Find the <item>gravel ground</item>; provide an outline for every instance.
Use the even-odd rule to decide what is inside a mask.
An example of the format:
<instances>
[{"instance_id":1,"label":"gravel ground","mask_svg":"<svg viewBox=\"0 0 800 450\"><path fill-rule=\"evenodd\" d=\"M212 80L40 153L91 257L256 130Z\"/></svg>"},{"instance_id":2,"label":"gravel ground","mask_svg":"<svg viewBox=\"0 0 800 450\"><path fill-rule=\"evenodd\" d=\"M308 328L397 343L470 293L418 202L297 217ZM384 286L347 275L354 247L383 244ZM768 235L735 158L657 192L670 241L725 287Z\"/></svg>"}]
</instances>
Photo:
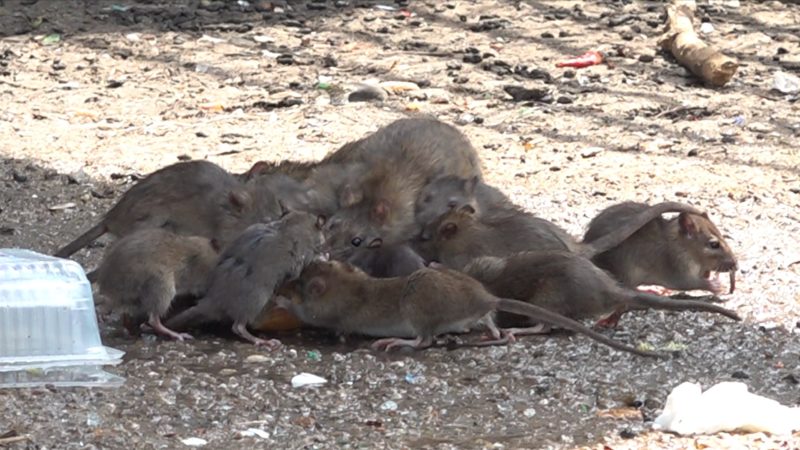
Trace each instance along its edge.
<instances>
[{"instance_id":1,"label":"gravel ground","mask_svg":"<svg viewBox=\"0 0 800 450\"><path fill-rule=\"evenodd\" d=\"M706 39L741 61L736 78L722 90L703 87L656 46L664 22L660 3L605 1L536 1L372 2L271 2L258 2L186 1L4 1L0 4L0 247L19 246L49 253L91 225L139 175L184 158L211 160L230 170L243 171L257 160L314 159L401 116L425 113L459 125L480 151L487 177L520 204L579 235L592 216L607 204L626 199L652 202L673 198L706 208L740 258L738 292L723 298L746 319L741 324L703 314L650 312L629 315L609 336L634 344L686 346L672 360L654 361L616 352L581 337L566 334L522 339L509 347L376 354L356 337L343 342L322 332L288 333L282 349L267 354L213 329L192 343L164 342L146 334L137 341L122 332L116 316L97 298L101 332L106 344L126 351L124 364L107 369L128 379L118 389L25 389L0 391L0 429L30 436L10 448L181 448L183 438L205 438L208 448L784 448L798 448L797 437L772 437L757 433L684 438L649 430L669 391L684 380L710 384L733 379L746 382L752 391L792 405L800 404L798 321L800 306L800 181L796 143L800 128L797 98L771 91L775 71L800 72L800 10L788 1L701 4L699 15L714 25ZM382 102L347 103L342 97L359 82L415 81L422 89L392 93ZM577 70L555 69L554 62L595 48L608 53L608 64ZM548 89L556 103L514 103L503 91L506 85ZM292 389L289 379L300 372L316 373L330 381L317 389ZM88 267L95 267L104 249L101 244L75 256Z\"/></svg>"}]
</instances>

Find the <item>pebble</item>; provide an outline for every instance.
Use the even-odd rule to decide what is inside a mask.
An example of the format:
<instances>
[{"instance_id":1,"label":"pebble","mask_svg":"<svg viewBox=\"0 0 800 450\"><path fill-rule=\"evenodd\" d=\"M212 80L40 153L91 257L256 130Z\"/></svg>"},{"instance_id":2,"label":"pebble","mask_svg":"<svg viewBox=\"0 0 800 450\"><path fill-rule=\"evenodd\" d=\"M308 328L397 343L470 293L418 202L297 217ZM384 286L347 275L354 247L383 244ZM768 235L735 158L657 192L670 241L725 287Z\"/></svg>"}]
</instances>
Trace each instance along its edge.
<instances>
[{"instance_id":1,"label":"pebble","mask_svg":"<svg viewBox=\"0 0 800 450\"><path fill-rule=\"evenodd\" d=\"M12 170L12 177L14 181L21 183L27 182L28 180L28 176L16 170Z\"/></svg>"},{"instance_id":2,"label":"pebble","mask_svg":"<svg viewBox=\"0 0 800 450\"><path fill-rule=\"evenodd\" d=\"M389 400L380 405L380 409L384 411L394 411L398 409L398 405L395 401Z\"/></svg>"},{"instance_id":3,"label":"pebble","mask_svg":"<svg viewBox=\"0 0 800 450\"><path fill-rule=\"evenodd\" d=\"M348 102L354 102L379 101L384 101L388 95L385 90L377 86L362 84L355 90L348 95Z\"/></svg>"},{"instance_id":4,"label":"pebble","mask_svg":"<svg viewBox=\"0 0 800 450\"><path fill-rule=\"evenodd\" d=\"M559 96L556 101L560 104L572 104L574 101L575 100L570 97L566 96Z\"/></svg>"},{"instance_id":5,"label":"pebble","mask_svg":"<svg viewBox=\"0 0 800 450\"><path fill-rule=\"evenodd\" d=\"M269 358L263 355L259 354L254 354L245 358L245 363L252 363L256 364L265 363L269 361Z\"/></svg>"},{"instance_id":6,"label":"pebble","mask_svg":"<svg viewBox=\"0 0 800 450\"><path fill-rule=\"evenodd\" d=\"M638 60L641 62L648 63L653 61L654 60L654 56L649 54L643 54L639 56Z\"/></svg>"},{"instance_id":7,"label":"pebble","mask_svg":"<svg viewBox=\"0 0 800 450\"><path fill-rule=\"evenodd\" d=\"M464 61L463 62L476 64L481 62L483 59L481 55L476 53L469 53L471 54L464 55L462 59Z\"/></svg>"},{"instance_id":8,"label":"pebble","mask_svg":"<svg viewBox=\"0 0 800 450\"><path fill-rule=\"evenodd\" d=\"M524 410L523 415L526 417L530 418L535 416L536 414L536 410L533 408L528 408Z\"/></svg>"},{"instance_id":9,"label":"pebble","mask_svg":"<svg viewBox=\"0 0 800 450\"><path fill-rule=\"evenodd\" d=\"M536 88L532 89L519 86L504 86L504 91L510 95L514 101L520 102L521 101L541 101L549 95L549 91L546 89Z\"/></svg>"},{"instance_id":10,"label":"pebble","mask_svg":"<svg viewBox=\"0 0 800 450\"><path fill-rule=\"evenodd\" d=\"M456 119L456 123L460 125L466 125L474 122L475 118L475 116L469 113L465 113L461 115Z\"/></svg>"}]
</instances>

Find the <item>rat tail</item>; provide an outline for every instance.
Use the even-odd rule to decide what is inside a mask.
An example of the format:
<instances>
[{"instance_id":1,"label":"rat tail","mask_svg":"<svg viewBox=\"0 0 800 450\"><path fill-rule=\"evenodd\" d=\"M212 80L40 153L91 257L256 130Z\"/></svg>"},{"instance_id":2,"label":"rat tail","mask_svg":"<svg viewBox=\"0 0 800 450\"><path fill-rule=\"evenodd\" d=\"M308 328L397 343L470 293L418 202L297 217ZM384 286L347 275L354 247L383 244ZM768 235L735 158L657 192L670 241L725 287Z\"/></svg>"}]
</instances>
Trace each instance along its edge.
<instances>
[{"instance_id":1,"label":"rat tail","mask_svg":"<svg viewBox=\"0 0 800 450\"><path fill-rule=\"evenodd\" d=\"M183 330L207 323L215 320L211 314L209 303L203 299L199 299L201 300L195 305L183 311L168 320L163 324L168 328L178 330Z\"/></svg>"},{"instance_id":2,"label":"rat tail","mask_svg":"<svg viewBox=\"0 0 800 450\"><path fill-rule=\"evenodd\" d=\"M664 356L659 353L641 350L635 348L614 340L589 328L578 322L569 318L538 306L516 300L500 298L496 310L510 313L527 316L537 321L567 329L587 336L618 350L635 354L641 356L655 357Z\"/></svg>"},{"instance_id":3,"label":"rat tail","mask_svg":"<svg viewBox=\"0 0 800 450\"><path fill-rule=\"evenodd\" d=\"M628 238L653 220L665 213L672 212L684 212L703 216L703 212L689 205L677 202L671 202L669 201L656 204L639 213L625 222L621 224L613 231L590 242L584 243L585 247L581 253L585 258L590 259L599 254L607 251L619 245Z\"/></svg>"},{"instance_id":4,"label":"rat tail","mask_svg":"<svg viewBox=\"0 0 800 450\"><path fill-rule=\"evenodd\" d=\"M67 258L79 250L85 247L108 231L106 225L102 222L100 222L80 236L57 251L53 256L61 258Z\"/></svg>"},{"instance_id":5,"label":"rat tail","mask_svg":"<svg viewBox=\"0 0 800 450\"><path fill-rule=\"evenodd\" d=\"M624 294L626 306L630 309L656 309L682 311L689 310L710 312L720 314L730 318L736 321L741 321L741 317L735 312L731 310L709 302L694 300L678 300L649 293L634 291L626 291Z\"/></svg>"}]
</instances>

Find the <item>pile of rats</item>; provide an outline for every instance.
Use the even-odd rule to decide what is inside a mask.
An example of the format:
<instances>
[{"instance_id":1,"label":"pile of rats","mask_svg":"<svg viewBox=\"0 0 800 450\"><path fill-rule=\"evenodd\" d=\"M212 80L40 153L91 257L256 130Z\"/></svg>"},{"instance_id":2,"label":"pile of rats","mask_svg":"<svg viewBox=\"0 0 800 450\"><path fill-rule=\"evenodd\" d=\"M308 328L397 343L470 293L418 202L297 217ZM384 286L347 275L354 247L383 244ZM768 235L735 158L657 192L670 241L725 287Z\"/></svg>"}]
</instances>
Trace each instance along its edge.
<instances>
[{"instance_id":1,"label":"pile of rats","mask_svg":"<svg viewBox=\"0 0 800 450\"><path fill-rule=\"evenodd\" d=\"M157 170L133 185L95 226L54 254L66 259L106 233L115 237L98 268L88 274L101 293L136 328L146 322L157 334L182 341L193 337L186 332L208 323L229 323L236 335L255 344L275 349L281 341L254 336L252 326L266 308L283 307L305 324L341 333L374 337L373 349L428 348L443 335L468 332L480 325L489 334L467 345L504 345L523 335L545 333L555 326L580 333L619 350L643 356L660 356L657 352L620 343L578 321L599 318L598 325L615 326L625 312L640 309L693 310L720 314L738 322L738 314L711 302L694 299L675 299L636 289L641 285L659 285L669 289L721 292L720 272L729 272L730 292L734 290L737 259L707 214L690 205L669 201L652 205L627 201L604 209L590 223L581 241L555 224L515 205L501 190L484 183L479 155L466 137L453 126L431 118L403 118L330 153L320 161L257 162L245 173L233 174L206 160L181 162ZM178 295L195 299L183 309L176 308Z\"/></svg>"}]
</instances>

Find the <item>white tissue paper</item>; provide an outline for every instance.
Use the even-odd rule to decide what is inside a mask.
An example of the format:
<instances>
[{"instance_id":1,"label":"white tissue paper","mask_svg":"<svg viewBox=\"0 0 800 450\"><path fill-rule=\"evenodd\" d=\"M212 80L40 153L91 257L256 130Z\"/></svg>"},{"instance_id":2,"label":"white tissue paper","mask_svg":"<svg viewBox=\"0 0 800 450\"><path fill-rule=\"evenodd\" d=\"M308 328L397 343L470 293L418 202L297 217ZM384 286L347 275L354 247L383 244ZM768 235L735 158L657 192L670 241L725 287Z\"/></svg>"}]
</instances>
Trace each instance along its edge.
<instances>
[{"instance_id":1,"label":"white tissue paper","mask_svg":"<svg viewBox=\"0 0 800 450\"><path fill-rule=\"evenodd\" d=\"M749 392L745 384L738 382L721 382L702 392L700 384L684 382L673 389L667 398L664 410L655 420L653 428L657 430L671 431L682 435L701 434L711 434L723 431L764 432L781 435L791 434L793 430L800 430L800 408L784 406L776 401Z\"/></svg>"}]
</instances>

